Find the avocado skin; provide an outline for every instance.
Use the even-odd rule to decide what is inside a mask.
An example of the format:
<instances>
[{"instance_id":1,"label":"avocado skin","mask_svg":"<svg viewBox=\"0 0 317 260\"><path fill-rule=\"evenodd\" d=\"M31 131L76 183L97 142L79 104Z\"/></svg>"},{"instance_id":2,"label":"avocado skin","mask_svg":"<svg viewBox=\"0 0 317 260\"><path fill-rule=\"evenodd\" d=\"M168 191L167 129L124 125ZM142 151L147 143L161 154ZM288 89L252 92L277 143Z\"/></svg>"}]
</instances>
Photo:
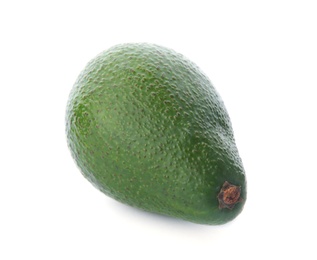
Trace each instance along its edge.
<instances>
[{"instance_id":1,"label":"avocado skin","mask_svg":"<svg viewBox=\"0 0 317 260\"><path fill-rule=\"evenodd\" d=\"M182 219L199 224L220 225L232 220L242 211L246 198L246 179L242 163L235 142L231 122L223 102L208 78L195 64L173 50L153 44L141 43L128 43L115 46L103 52L89 62L77 79L71 91L67 105L66 118L66 130L68 145L75 161L84 176L97 188L105 194L121 202L147 211ZM241 201L235 205L233 209L220 209L217 196L225 181L241 187Z\"/></svg>"}]
</instances>

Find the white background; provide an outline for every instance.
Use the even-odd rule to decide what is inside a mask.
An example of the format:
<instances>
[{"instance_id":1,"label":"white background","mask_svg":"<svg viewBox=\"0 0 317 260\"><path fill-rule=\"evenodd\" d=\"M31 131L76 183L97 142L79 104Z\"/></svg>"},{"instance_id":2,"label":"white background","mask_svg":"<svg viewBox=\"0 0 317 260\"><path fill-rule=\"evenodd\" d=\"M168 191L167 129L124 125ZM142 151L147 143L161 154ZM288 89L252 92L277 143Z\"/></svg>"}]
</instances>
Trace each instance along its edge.
<instances>
[{"instance_id":1,"label":"white background","mask_svg":"<svg viewBox=\"0 0 317 260\"><path fill-rule=\"evenodd\" d=\"M317 207L317 115L317 12L316 1L90 1L0 1L0 111L1 115L0 140L0 259L239 259L316 259ZM100 52L116 44L124 42L151 42L171 48L183 54L196 63L208 75L222 97L231 117L238 148L244 164L248 180L248 200L242 213L231 223L218 227L199 225L142 212L123 205L103 195L82 177L71 157L66 144L64 124L66 102L73 83L88 61Z\"/></svg>"}]
</instances>

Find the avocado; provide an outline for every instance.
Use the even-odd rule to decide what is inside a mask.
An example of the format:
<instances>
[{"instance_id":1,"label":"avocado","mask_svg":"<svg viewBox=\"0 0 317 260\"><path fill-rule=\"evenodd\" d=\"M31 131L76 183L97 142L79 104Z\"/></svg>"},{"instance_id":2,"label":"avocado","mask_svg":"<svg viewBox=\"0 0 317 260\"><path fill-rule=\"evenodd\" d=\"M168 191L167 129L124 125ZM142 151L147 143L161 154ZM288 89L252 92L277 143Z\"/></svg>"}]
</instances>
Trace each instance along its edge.
<instances>
[{"instance_id":1,"label":"avocado","mask_svg":"<svg viewBox=\"0 0 317 260\"><path fill-rule=\"evenodd\" d=\"M155 44L143 43L127 43L114 46L92 59L80 74L71 91L67 105L66 116L66 131L68 146L77 165L84 176L100 191L118 201L143 210L173 217L200 224L216 225L223 224L235 218L242 210L246 200L246 179L244 169L235 142L231 122L223 102L208 78L194 63L175 51Z\"/></svg>"}]
</instances>

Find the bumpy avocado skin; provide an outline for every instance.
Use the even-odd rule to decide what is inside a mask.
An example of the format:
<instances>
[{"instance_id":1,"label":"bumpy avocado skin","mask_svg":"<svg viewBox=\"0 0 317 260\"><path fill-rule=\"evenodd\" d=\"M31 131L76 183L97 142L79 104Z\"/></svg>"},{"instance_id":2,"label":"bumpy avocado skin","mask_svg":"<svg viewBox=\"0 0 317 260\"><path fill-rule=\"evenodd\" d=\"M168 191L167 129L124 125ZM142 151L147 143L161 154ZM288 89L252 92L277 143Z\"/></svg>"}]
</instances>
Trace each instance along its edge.
<instances>
[{"instance_id":1,"label":"bumpy avocado skin","mask_svg":"<svg viewBox=\"0 0 317 260\"><path fill-rule=\"evenodd\" d=\"M107 195L126 204L148 211L166 215L197 223L213 225L223 224L233 219L242 211L246 198L246 180L243 166L236 147L231 123L223 102L206 75L193 63L173 50L153 44L137 43L117 45L103 52L88 63L75 82L68 101L66 116L66 130L68 145L75 160L83 175L101 191ZM225 181L241 187L241 201L235 205L233 209L220 209L217 196Z\"/></svg>"}]
</instances>

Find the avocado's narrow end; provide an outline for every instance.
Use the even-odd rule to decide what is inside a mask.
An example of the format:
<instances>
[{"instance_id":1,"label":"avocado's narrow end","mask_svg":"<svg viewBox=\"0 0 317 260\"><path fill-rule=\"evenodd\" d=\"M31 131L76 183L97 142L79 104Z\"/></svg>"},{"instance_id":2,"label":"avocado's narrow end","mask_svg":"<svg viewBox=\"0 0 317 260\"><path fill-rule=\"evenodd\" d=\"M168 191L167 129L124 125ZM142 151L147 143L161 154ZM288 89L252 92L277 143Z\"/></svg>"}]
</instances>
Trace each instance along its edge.
<instances>
[{"instance_id":1,"label":"avocado's narrow end","mask_svg":"<svg viewBox=\"0 0 317 260\"><path fill-rule=\"evenodd\" d=\"M227 208L231 210L232 209L233 209L235 205L243 200L240 196L241 192L241 187L228 183L230 182L225 181L217 197L219 202L219 209Z\"/></svg>"}]
</instances>

